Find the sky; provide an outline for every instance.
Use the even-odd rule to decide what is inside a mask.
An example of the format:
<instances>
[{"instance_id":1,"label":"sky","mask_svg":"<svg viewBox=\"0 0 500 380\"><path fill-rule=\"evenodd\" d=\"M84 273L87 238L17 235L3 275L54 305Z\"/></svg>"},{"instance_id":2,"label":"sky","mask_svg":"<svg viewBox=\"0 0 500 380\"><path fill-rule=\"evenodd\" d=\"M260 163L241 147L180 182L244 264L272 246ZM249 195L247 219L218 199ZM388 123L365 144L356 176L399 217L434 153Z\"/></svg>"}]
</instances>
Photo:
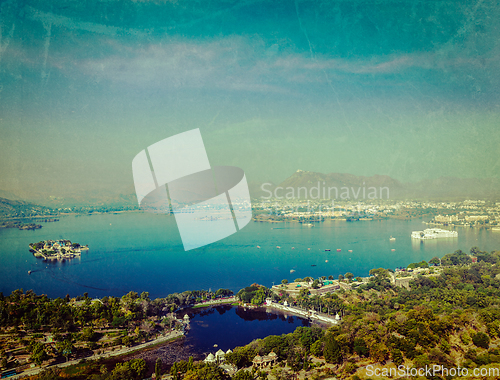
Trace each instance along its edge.
<instances>
[{"instance_id":1,"label":"sky","mask_svg":"<svg viewBox=\"0 0 500 380\"><path fill-rule=\"evenodd\" d=\"M405 182L449 176L467 178L499 178L500 170L500 48L500 6L497 1L370 0L300 1L90 0L85 2L64 0L1 1L0 7L0 189L28 198L76 194L133 193L132 159L143 149L160 140L199 127L211 165L231 165L243 168L250 182L281 182L298 169L326 173L334 172L368 176L380 174Z\"/></svg>"}]
</instances>

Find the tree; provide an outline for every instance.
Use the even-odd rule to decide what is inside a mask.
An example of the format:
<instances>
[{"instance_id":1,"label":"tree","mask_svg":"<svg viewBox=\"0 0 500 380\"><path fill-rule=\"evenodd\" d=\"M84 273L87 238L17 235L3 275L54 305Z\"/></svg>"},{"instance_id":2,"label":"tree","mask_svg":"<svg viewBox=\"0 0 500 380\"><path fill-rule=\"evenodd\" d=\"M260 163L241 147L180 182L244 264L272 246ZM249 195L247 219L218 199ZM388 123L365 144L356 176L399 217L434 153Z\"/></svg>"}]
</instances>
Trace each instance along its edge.
<instances>
[{"instance_id":1,"label":"tree","mask_svg":"<svg viewBox=\"0 0 500 380\"><path fill-rule=\"evenodd\" d=\"M488 335L482 332L478 332L472 336L472 340L475 346L483 348L488 349L489 347L490 339Z\"/></svg>"},{"instance_id":2,"label":"tree","mask_svg":"<svg viewBox=\"0 0 500 380\"><path fill-rule=\"evenodd\" d=\"M341 274L339 274L338 279L339 281L343 281L344 280L344 276Z\"/></svg>"},{"instance_id":3,"label":"tree","mask_svg":"<svg viewBox=\"0 0 500 380\"><path fill-rule=\"evenodd\" d=\"M243 347L236 347L233 352L229 353L225 356L227 362L234 364L237 368L241 368L249 366L252 362L253 358L257 355L257 351L248 345Z\"/></svg>"},{"instance_id":4,"label":"tree","mask_svg":"<svg viewBox=\"0 0 500 380\"><path fill-rule=\"evenodd\" d=\"M162 362L161 358L158 357L155 363L155 378L158 379L161 377L161 372Z\"/></svg>"},{"instance_id":5,"label":"tree","mask_svg":"<svg viewBox=\"0 0 500 380\"><path fill-rule=\"evenodd\" d=\"M437 265L440 264L440 259L438 257L434 257L428 262L431 264Z\"/></svg>"},{"instance_id":6,"label":"tree","mask_svg":"<svg viewBox=\"0 0 500 380\"><path fill-rule=\"evenodd\" d=\"M252 305L261 305L264 303L266 296L266 292L264 289L264 287L259 287L259 288L251 300Z\"/></svg>"},{"instance_id":7,"label":"tree","mask_svg":"<svg viewBox=\"0 0 500 380\"><path fill-rule=\"evenodd\" d=\"M330 334L325 337L326 340L323 352L326 362L336 364L341 364L343 360L341 347L333 335Z\"/></svg>"},{"instance_id":8,"label":"tree","mask_svg":"<svg viewBox=\"0 0 500 380\"><path fill-rule=\"evenodd\" d=\"M395 364L395 365L399 367L404 361L403 356L400 350L398 349L393 349L391 355L392 359Z\"/></svg>"},{"instance_id":9,"label":"tree","mask_svg":"<svg viewBox=\"0 0 500 380\"><path fill-rule=\"evenodd\" d=\"M187 371L183 378L185 380L222 380L229 378L224 373L222 369L218 367L209 365L204 365L206 366L200 368ZM179 379L179 377L174 376L174 379Z\"/></svg>"},{"instance_id":10,"label":"tree","mask_svg":"<svg viewBox=\"0 0 500 380\"><path fill-rule=\"evenodd\" d=\"M360 356L364 356L364 357L368 356L369 352L369 350L365 342L362 338L357 337L357 338L354 339L354 351Z\"/></svg>"},{"instance_id":11,"label":"tree","mask_svg":"<svg viewBox=\"0 0 500 380\"><path fill-rule=\"evenodd\" d=\"M133 371L130 366L129 362L124 362L126 363L117 363L111 374L110 379L113 380L131 380L136 378L134 375Z\"/></svg>"},{"instance_id":12,"label":"tree","mask_svg":"<svg viewBox=\"0 0 500 380\"><path fill-rule=\"evenodd\" d=\"M130 363L130 367L134 372L136 374L136 378L143 379L147 371L147 367L146 362L142 359L132 359L132 360L128 362Z\"/></svg>"},{"instance_id":13,"label":"tree","mask_svg":"<svg viewBox=\"0 0 500 380\"><path fill-rule=\"evenodd\" d=\"M269 352L273 351L279 358L283 359L286 357L286 353L288 348L287 340L282 336L278 336L272 335L267 337L262 340L262 346L265 352Z\"/></svg>"},{"instance_id":14,"label":"tree","mask_svg":"<svg viewBox=\"0 0 500 380\"><path fill-rule=\"evenodd\" d=\"M35 362L36 364L40 366L44 360L46 360L48 357L44 349L44 345L40 342L36 342L32 347L32 351L31 360Z\"/></svg>"},{"instance_id":15,"label":"tree","mask_svg":"<svg viewBox=\"0 0 500 380\"><path fill-rule=\"evenodd\" d=\"M239 370L232 378L232 379L237 380L253 380L254 377L253 376L250 371L244 370Z\"/></svg>"},{"instance_id":16,"label":"tree","mask_svg":"<svg viewBox=\"0 0 500 380\"><path fill-rule=\"evenodd\" d=\"M130 336L124 336L121 340L123 345L128 346L126 347L130 347L132 344L132 340Z\"/></svg>"},{"instance_id":17,"label":"tree","mask_svg":"<svg viewBox=\"0 0 500 380\"><path fill-rule=\"evenodd\" d=\"M194 360L193 356L190 356L188 360L187 368L188 370L192 370L193 368L193 364Z\"/></svg>"},{"instance_id":18,"label":"tree","mask_svg":"<svg viewBox=\"0 0 500 380\"><path fill-rule=\"evenodd\" d=\"M383 362L387 358L388 352L387 347L382 343L375 343L370 349L370 355L373 360L377 362Z\"/></svg>"},{"instance_id":19,"label":"tree","mask_svg":"<svg viewBox=\"0 0 500 380\"><path fill-rule=\"evenodd\" d=\"M224 289L220 288L222 289L218 289L215 294L216 297L221 296L226 297L224 296L229 296L233 295L233 291L232 291L229 289Z\"/></svg>"},{"instance_id":20,"label":"tree","mask_svg":"<svg viewBox=\"0 0 500 380\"><path fill-rule=\"evenodd\" d=\"M381 268L374 268L369 271L369 275L372 276L372 275L376 277L386 278L389 277L389 273L387 269Z\"/></svg>"},{"instance_id":21,"label":"tree","mask_svg":"<svg viewBox=\"0 0 500 380\"><path fill-rule=\"evenodd\" d=\"M83 329L81 335L81 339L84 341L94 341L96 337L96 335L93 329L88 327Z\"/></svg>"},{"instance_id":22,"label":"tree","mask_svg":"<svg viewBox=\"0 0 500 380\"><path fill-rule=\"evenodd\" d=\"M237 293L237 297L242 301L246 303L250 303L256 294L258 292L259 288L258 286L250 286L243 289L242 289Z\"/></svg>"},{"instance_id":23,"label":"tree","mask_svg":"<svg viewBox=\"0 0 500 380\"><path fill-rule=\"evenodd\" d=\"M69 358L69 357L72 353L74 349L74 347L70 339L69 338L55 344L57 349L66 359L67 362Z\"/></svg>"},{"instance_id":24,"label":"tree","mask_svg":"<svg viewBox=\"0 0 500 380\"><path fill-rule=\"evenodd\" d=\"M170 373L172 376L174 380L177 380L179 377L179 372L177 364L177 362L174 362L172 366L171 365Z\"/></svg>"},{"instance_id":25,"label":"tree","mask_svg":"<svg viewBox=\"0 0 500 380\"><path fill-rule=\"evenodd\" d=\"M319 358L319 357L323 356L323 343L320 341L322 340L318 340L312 344L310 348L311 354Z\"/></svg>"},{"instance_id":26,"label":"tree","mask_svg":"<svg viewBox=\"0 0 500 380\"><path fill-rule=\"evenodd\" d=\"M280 282L284 285L288 284L288 280L286 279L284 279Z\"/></svg>"},{"instance_id":27,"label":"tree","mask_svg":"<svg viewBox=\"0 0 500 380\"><path fill-rule=\"evenodd\" d=\"M306 297L310 294L309 289L305 288L302 288L299 292L299 298L308 298Z\"/></svg>"},{"instance_id":28,"label":"tree","mask_svg":"<svg viewBox=\"0 0 500 380\"><path fill-rule=\"evenodd\" d=\"M352 279L353 277L354 279L354 275L350 272L347 272L344 276L350 283Z\"/></svg>"},{"instance_id":29,"label":"tree","mask_svg":"<svg viewBox=\"0 0 500 380\"><path fill-rule=\"evenodd\" d=\"M312 284L312 288L314 289L318 289L319 287L319 281L316 279L315 279Z\"/></svg>"},{"instance_id":30,"label":"tree","mask_svg":"<svg viewBox=\"0 0 500 380\"><path fill-rule=\"evenodd\" d=\"M470 249L470 254L474 256L475 256L482 252L481 251L477 246L475 246Z\"/></svg>"},{"instance_id":31,"label":"tree","mask_svg":"<svg viewBox=\"0 0 500 380\"><path fill-rule=\"evenodd\" d=\"M427 355L426 354L422 354L422 355L417 356L414 361L414 367L417 368L424 368L430 365L430 361Z\"/></svg>"}]
</instances>

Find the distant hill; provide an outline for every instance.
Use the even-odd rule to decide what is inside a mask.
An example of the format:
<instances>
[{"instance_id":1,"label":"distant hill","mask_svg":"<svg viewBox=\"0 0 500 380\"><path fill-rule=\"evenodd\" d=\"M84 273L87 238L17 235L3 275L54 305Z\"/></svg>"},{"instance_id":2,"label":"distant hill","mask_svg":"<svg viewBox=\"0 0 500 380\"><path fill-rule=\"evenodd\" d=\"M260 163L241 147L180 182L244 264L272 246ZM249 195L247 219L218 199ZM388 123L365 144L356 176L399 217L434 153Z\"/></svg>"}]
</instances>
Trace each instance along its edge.
<instances>
[{"instance_id":1,"label":"distant hill","mask_svg":"<svg viewBox=\"0 0 500 380\"><path fill-rule=\"evenodd\" d=\"M57 213L55 211L48 207L36 205L34 204L22 201L0 198L0 219L11 218L26 218L36 216L47 216L54 215Z\"/></svg>"},{"instance_id":2,"label":"distant hill","mask_svg":"<svg viewBox=\"0 0 500 380\"><path fill-rule=\"evenodd\" d=\"M473 178L440 177L432 180L425 180L414 183L405 184L407 198L450 199L496 199L500 200L500 179L492 178L481 179Z\"/></svg>"},{"instance_id":3,"label":"distant hill","mask_svg":"<svg viewBox=\"0 0 500 380\"><path fill-rule=\"evenodd\" d=\"M376 198L386 199L389 192L389 199L419 199L442 200L479 199L500 199L500 179L484 179L443 177L431 180L425 180L414 183L402 183L386 175L358 176L346 173L331 173L327 174L298 170L278 185L270 184L263 188L269 191L263 191L260 187L251 186L251 194L253 198L268 197L270 191L274 192L277 187L278 196L294 195L294 198L304 198L307 190L307 198L327 198L336 199L349 198L354 200Z\"/></svg>"},{"instance_id":4,"label":"distant hill","mask_svg":"<svg viewBox=\"0 0 500 380\"><path fill-rule=\"evenodd\" d=\"M116 208L119 207L131 207L137 205L137 196L132 192L131 194L104 194L100 195L92 194L81 194L83 195L74 194L62 197L58 197L52 196L44 198L39 197L33 201L54 208L75 207L96 206L107 206Z\"/></svg>"},{"instance_id":5,"label":"distant hill","mask_svg":"<svg viewBox=\"0 0 500 380\"><path fill-rule=\"evenodd\" d=\"M282 197L292 194L294 198L304 199L305 191L309 199L317 198L344 199L348 197L352 200L373 199L387 199L387 192L390 199L398 200L403 199L438 200L448 201L469 199L500 200L500 179L492 178L486 179L443 177L408 183L403 183L386 175L358 176L347 173L322 173L298 170L289 177L277 185L271 181L265 183L263 191L262 182L248 181L249 192L252 198L268 198L279 187L277 194ZM0 190L0 218L6 215L29 214L30 207L38 211L70 207L85 208L92 208L99 212L107 209L137 209L137 199L133 185L119 190L119 194L101 190L96 190L83 193L74 192L67 194L63 197L56 196L40 195L35 198L28 198L24 201L14 194ZM290 188L294 189L291 194Z\"/></svg>"},{"instance_id":6,"label":"distant hill","mask_svg":"<svg viewBox=\"0 0 500 380\"><path fill-rule=\"evenodd\" d=\"M0 198L2 198L12 200L23 200L19 196L11 192L3 190L0 189Z\"/></svg>"},{"instance_id":7,"label":"distant hill","mask_svg":"<svg viewBox=\"0 0 500 380\"><path fill-rule=\"evenodd\" d=\"M91 190L83 191L78 189L70 191L63 189L65 191L64 195L51 195L51 193L39 193L30 197L26 196L24 199L30 202L46 206L51 208L84 207L92 206L97 207L104 206L116 208L124 207L129 208L137 205L137 199L133 187L127 187L119 190L115 193L109 190Z\"/></svg>"}]
</instances>

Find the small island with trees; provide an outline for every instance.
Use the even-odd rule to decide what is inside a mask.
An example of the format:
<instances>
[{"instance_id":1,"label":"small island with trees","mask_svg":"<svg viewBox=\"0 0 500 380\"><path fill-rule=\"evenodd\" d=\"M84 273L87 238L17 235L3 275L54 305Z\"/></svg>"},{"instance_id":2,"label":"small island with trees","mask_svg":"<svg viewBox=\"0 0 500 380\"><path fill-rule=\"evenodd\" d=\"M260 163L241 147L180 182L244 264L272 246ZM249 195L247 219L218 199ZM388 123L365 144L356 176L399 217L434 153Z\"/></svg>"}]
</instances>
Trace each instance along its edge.
<instances>
[{"instance_id":1,"label":"small island with trees","mask_svg":"<svg viewBox=\"0 0 500 380\"><path fill-rule=\"evenodd\" d=\"M30 252L32 252L35 257L41 257L45 260L64 260L73 258L81 256L81 251L90 249L86 246L82 246L78 243L73 243L69 240L60 239L62 240L51 240L41 241L37 243L29 243Z\"/></svg>"}]
</instances>

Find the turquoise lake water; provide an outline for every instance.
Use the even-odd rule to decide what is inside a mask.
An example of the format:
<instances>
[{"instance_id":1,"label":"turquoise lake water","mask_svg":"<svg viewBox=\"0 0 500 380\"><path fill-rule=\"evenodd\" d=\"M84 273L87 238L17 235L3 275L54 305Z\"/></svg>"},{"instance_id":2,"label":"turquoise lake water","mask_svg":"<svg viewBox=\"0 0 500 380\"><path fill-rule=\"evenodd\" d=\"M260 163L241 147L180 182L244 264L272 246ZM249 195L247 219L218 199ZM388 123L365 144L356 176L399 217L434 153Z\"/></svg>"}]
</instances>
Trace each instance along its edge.
<instances>
[{"instance_id":1,"label":"turquoise lake water","mask_svg":"<svg viewBox=\"0 0 500 380\"><path fill-rule=\"evenodd\" d=\"M229 288L236 291L255 282L269 287L285 278L290 281L296 278L337 275L351 272L356 276L366 276L373 267L394 268L448 253L461 249L468 252L473 245L488 251L500 249L500 233L469 228L458 228L458 238L419 242L411 241L411 231L427 228L422 220L404 221L395 220L347 222L341 221L318 224L311 228L295 223L260 223L252 222L236 234L208 246L185 252L174 219L164 215L141 213L125 213L62 217L59 222L43 224L43 228L35 231L23 231L16 229L0 229L0 291L6 294L17 288L29 289L55 297L67 295L74 296L88 292L92 298L107 295L120 296L132 290L137 292L148 291L153 298L184 290ZM29 253L28 243L61 238L89 246L90 250L83 253L82 257L62 263L46 263ZM396 241L389 242L390 236L396 237Z\"/></svg>"}]
</instances>

